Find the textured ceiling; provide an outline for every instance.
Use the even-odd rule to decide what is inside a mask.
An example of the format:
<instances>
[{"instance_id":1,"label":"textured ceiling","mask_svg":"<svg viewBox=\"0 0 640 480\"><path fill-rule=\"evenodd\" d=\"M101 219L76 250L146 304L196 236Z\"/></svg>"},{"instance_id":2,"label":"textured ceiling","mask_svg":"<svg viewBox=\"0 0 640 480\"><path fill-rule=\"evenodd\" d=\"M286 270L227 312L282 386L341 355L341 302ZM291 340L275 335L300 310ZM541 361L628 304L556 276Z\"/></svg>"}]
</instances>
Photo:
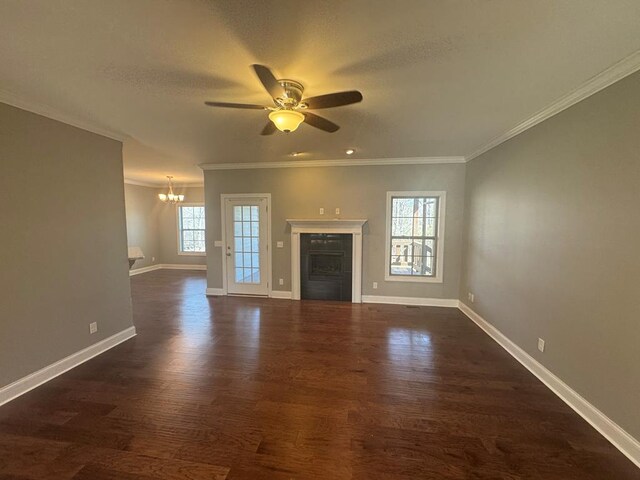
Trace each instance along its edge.
<instances>
[{"instance_id":1,"label":"textured ceiling","mask_svg":"<svg viewBox=\"0 0 640 480\"><path fill-rule=\"evenodd\" d=\"M286 155L293 151L305 151L304 159L343 159L345 147L357 148L356 158L386 158L467 155L625 57L640 49L640 3L636 0L504 0L290 1L88 0L3 0L0 4L0 89L78 120L125 136L125 175L130 179L156 182L173 173L179 182L202 181L198 164L295 160ZM328 134L305 125L290 135L259 136L267 118L264 111L214 109L202 105L205 100L262 103L269 99L249 67L253 63L269 64L278 76L296 79L304 84L307 96L358 88L364 95L363 103L319 112L343 127L337 133Z\"/></svg>"}]
</instances>

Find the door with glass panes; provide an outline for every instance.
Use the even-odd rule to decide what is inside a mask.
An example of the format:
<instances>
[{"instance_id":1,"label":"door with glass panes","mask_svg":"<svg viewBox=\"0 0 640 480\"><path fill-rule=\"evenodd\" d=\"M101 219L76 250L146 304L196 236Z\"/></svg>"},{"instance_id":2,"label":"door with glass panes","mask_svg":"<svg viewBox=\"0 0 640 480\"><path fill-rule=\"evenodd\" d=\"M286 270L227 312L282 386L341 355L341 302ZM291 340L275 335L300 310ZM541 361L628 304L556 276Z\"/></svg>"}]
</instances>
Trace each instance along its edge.
<instances>
[{"instance_id":1,"label":"door with glass panes","mask_svg":"<svg viewBox=\"0 0 640 480\"><path fill-rule=\"evenodd\" d=\"M261 197L248 197L244 198L225 198L225 205L225 255L227 278L227 290L228 294L263 295L268 295L268 262L267 255L268 245L267 198Z\"/></svg>"}]
</instances>

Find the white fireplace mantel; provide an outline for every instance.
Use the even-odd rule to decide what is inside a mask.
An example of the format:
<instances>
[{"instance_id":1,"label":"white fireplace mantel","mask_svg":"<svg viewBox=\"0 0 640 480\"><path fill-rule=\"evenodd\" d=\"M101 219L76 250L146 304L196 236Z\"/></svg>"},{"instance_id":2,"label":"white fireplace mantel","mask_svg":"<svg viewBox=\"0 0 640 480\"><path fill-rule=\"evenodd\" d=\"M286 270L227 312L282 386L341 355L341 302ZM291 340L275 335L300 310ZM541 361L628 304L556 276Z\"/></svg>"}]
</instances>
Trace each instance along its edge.
<instances>
[{"instance_id":1,"label":"white fireplace mantel","mask_svg":"<svg viewBox=\"0 0 640 480\"><path fill-rule=\"evenodd\" d=\"M291 226L292 300L300 300L300 234L305 233L322 233L353 234L352 251L352 303L361 303L362 279L362 228L368 219L340 219L286 219Z\"/></svg>"},{"instance_id":2,"label":"white fireplace mantel","mask_svg":"<svg viewBox=\"0 0 640 480\"><path fill-rule=\"evenodd\" d=\"M349 219L336 218L332 219L289 219L285 220L292 226L292 229L297 228L336 228L336 227L340 228L357 229L360 234L362 230L362 226L367 222L367 219ZM316 233L314 232L302 232L305 233Z\"/></svg>"}]
</instances>

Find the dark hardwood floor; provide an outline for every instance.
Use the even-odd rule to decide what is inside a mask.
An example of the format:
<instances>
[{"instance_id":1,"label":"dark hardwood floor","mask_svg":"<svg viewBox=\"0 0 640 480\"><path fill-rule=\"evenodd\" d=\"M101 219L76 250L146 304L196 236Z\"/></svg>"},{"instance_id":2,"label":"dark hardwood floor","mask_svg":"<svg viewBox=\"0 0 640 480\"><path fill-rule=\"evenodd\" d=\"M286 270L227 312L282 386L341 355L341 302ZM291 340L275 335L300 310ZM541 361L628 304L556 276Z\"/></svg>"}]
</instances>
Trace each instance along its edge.
<instances>
[{"instance_id":1,"label":"dark hardwood floor","mask_svg":"<svg viewBox=\"0 0 640 480\"><path fill-rule=\"evenodd\" d=\"M163 270L132 277L134 313L138 336L0 408L0 479L150 480L253 479L371 479L640 479L637 468L456 309L370 305L313 301L298 302L249 298L205 298L205 273Z\"/></svg>"}]
</instances>

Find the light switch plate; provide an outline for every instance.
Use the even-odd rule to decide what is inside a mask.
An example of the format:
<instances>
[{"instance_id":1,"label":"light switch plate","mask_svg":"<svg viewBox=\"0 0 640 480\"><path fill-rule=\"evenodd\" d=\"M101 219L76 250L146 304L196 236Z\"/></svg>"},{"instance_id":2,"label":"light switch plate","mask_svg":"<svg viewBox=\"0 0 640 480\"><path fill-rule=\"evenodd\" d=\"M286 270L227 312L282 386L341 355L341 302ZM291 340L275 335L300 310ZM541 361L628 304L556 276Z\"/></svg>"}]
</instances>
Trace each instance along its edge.
<instances>
[{"instance_id":1,"label":"light switch plate","mask_svg":"<svg viewBox=\"0 0 640 480\"><path fill-rule=\"evenodd\" d=\"M277 241L276 245L278 249L279 248L283 248L284 246L284 242L282 241Z\"/></svg>"},{"instance_id":2,"label":"light switch plate","mask_svg":"<svg viewBox=\"0 0 640 480\"><path fill-rule=\"evenodd\" d=\"M223 245L221 240L215 240L214 242L214 246L217 247L222 247Z\"/></svg>"},{"instance_id":3,"label":"light switch plate","mask_svg":"<svg viewBox=\"0 0 640 480\"><path fill-rule=\"evenodd\" d=\"M319 210L319 214L322 215L324 215L325 211L324 212L324 208L320 208Z\"/></svg>"},{"instance_id":4,"label":"light switch plate","mask_svg":"<svg viewBox=\"0 0 640 480\"><path fill-rule=\"evenodd\" d=\"M338 215L340 214L340 208L336 208L335 210L335 214Z\"/></svg>"}]
</instances>

